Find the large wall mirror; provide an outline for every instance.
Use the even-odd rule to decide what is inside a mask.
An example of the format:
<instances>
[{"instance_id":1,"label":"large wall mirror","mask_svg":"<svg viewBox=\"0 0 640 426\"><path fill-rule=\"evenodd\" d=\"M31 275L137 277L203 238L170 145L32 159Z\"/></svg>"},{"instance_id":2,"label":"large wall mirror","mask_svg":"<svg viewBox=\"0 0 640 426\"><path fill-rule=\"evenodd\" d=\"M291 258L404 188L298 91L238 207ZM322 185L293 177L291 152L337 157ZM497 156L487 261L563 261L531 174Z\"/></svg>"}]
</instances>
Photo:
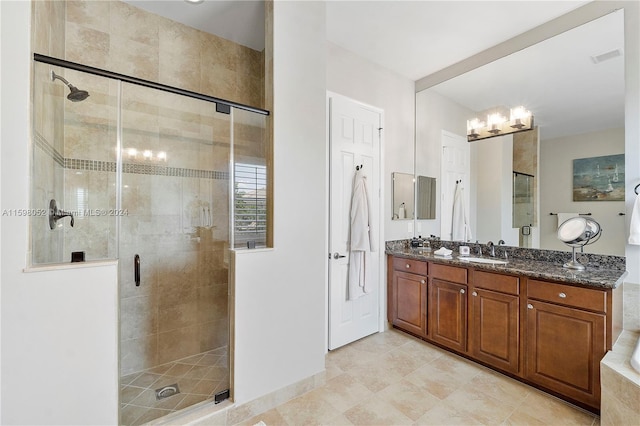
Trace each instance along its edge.
<instances>
[{"instance_id":1,"label":"large wall mirror","mask_svg":"<svg viewBox=\"0 0 640 426\"><path fill-rule=\"evenodd\" d=\"M558 213L588 214L600 224L603 230L602 239L587 248L587 252L625 256L625 201L606 201L598 196L582 201L574 200L574 161L582 159L595 159L624 153L624 10L618 10L416 94L416 175L437 176L441 201L435 221L416 222L416 232L446 236L446 217L451 214L446 192L452 190L451 180L457 178L443 173L443 134L456 135L466 141L467 121L482 112L497 107L509 108L523 105L534 114L536 128L531 131L465 143L469 154L468 175L465 188L468 193L468 209L472 232L472 240L481 242L505 240L507 245L567 251L567 247L557 239ZM520 193L514 195L514 185L518 191L525 184L528 192L525 206L516 205L523 198ZM618 179L624 186L624 161L617 166ZM612 174L615 170L607 168L598 172ZM519 182L527 175L526 183Z\"/></svg>"}]
</instances>

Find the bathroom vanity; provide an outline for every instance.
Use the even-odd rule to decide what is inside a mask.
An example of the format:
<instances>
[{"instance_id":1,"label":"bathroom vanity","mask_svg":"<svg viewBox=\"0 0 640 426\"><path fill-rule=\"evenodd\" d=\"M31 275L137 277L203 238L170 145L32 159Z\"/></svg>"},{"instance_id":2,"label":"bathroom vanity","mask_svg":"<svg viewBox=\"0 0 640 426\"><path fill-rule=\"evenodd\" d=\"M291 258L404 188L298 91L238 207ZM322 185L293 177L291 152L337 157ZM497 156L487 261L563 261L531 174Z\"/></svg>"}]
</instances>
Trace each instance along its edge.
<instances>
[{"instance_id":1,"label":"bathroom vanity","mask_svg":"<svg viewBox=\"0 0 640 426\"><path fill-rule=\"evenodd\" d=\"M511 259L504 266L464 261L455 255L448 259L414 249L395 249L387 247L387 303L388 321L395 327L595 412L600 411L600 361L611 348L622 328L622 278L626 274L624 270L593 268L577 272L562 268L562 263L535 260Z\"/></svg>"}]
</instances>

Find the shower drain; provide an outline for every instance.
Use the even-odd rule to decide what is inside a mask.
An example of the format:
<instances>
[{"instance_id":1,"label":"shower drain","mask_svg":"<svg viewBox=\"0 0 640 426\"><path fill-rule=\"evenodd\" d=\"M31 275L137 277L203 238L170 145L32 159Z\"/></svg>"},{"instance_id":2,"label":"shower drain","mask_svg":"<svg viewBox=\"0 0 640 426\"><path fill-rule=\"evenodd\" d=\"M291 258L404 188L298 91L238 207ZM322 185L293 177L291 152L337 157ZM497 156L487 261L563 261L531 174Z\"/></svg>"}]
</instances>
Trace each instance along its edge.
<instances>
[{"instance_id":1,"label":"shower drain","mask_svg":"<svg viewBox=\"0 0 640 426\"><path fill-rule=\"evenodd\" d=\"M180 393L180 391L177 383L175 384L169 385L155 390L157 400L161 400L167 398L176 394Z\"/></svg>"}]
</instances>

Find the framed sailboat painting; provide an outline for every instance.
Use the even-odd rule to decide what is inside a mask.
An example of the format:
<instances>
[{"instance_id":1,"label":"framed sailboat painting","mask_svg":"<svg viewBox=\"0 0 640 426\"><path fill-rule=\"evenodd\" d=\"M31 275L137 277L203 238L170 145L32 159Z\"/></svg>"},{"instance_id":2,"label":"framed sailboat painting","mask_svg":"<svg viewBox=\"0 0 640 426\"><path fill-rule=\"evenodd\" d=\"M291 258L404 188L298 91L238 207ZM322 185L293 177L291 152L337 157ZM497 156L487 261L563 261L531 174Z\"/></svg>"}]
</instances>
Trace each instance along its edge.
<instances>
[{"instance_id":1,"label":"framed sailboat painting","mask_svg":"<svg viewBox=\"0 0 640 426\"><path fill-rule=\"evenodd\" d=\"M624 165L625 163L624 154L619 154L596 157L577 159L573 159L573 201L624 201L625 194L624 175Z\"/></svg>"}]
</instances>

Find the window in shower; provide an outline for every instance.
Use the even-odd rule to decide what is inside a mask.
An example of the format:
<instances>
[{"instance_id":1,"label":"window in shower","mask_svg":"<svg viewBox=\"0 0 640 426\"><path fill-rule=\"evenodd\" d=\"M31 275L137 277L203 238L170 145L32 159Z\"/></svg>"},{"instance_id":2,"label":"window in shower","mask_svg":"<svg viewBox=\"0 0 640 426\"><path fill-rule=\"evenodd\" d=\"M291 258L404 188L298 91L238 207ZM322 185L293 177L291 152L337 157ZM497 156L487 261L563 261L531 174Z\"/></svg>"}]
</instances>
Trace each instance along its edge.
<instances>
[{"instance_id":1,"label":"window in shower","mask_svg":"<svg viewBox=\"0 0 640 426\"><path fill-rule=\"evenodd\" d=\"M235 174L234 191L235 195L234 202L234 234L236 247L244 247L253 242L257 247L266 245L267 211L267 204L266 189L267 179L266 166L255 164L236 163L234 169Z\"/></svg>"},{"instance_id":2,"label":"window in shower","mask_svg":"<svg viewBox=\"0 0 640 426\"><path fill-rule=\"evenodd\" d=\"M269 237L269 212L271 200L269 196L268 139L266 135L266 117L246 111L235 109L233 113L233 130L234 134L233 155L234 173L233 192L234 196L233 209L233 247L237 249L251 247L264 247L268 245Z\"/></svg>"}]
</instances>

